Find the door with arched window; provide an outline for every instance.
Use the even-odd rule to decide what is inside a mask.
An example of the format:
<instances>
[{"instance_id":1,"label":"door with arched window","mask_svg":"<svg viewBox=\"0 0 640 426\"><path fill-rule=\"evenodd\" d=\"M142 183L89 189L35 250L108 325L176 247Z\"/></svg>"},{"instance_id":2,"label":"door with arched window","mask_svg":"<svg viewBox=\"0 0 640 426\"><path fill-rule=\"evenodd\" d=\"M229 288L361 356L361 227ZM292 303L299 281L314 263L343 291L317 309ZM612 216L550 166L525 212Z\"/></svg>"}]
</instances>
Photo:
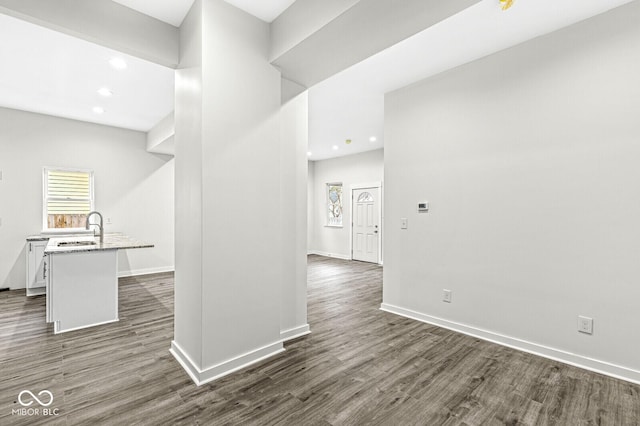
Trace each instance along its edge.
<instances>
[{"instance_id":1,"label":"door with arched window","mask_svg":"<svg viewBox=\"0 0 640 426\"><path fill-rule=\"evenodd\" d=\"M353 217L352 224L352 259L367 262L379 263L380 213L379 215L380 188L375 187L371 188L365 188L353 189L352 194Z\"/></svg>"}]
</instances>

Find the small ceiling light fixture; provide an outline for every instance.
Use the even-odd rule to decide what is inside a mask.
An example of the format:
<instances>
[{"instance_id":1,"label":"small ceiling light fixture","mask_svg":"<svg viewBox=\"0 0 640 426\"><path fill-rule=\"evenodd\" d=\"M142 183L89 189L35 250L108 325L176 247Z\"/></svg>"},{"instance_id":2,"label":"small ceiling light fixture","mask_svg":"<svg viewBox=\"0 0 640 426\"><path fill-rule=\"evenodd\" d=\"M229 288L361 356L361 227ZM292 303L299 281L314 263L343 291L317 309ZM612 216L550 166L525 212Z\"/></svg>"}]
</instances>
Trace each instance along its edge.
<instances>
[{"instance_id":1,"label":"small ceiling light fixture","mask_svg":"<svg viewBox=\"0 0 640 426\"><path fill-rule=\"evenodd\" d=\"M308 152L307 153L308 158L309 157L312 156L312 152L310 151Z\"/></svg>"},{"instance_id":2,"label":"small ceiling light fixture","mask_svg":"<svg viewBox=\"0 0 640 426\"><path fill-rule=\"evenodd\" d=\"M121 58L117 57L113 57L109 60L109 65L110 63L111 67L117 70L123 70L127 68L127 63Z\"/></svg>"},{"instance_id":3,"label":"small ceiling light fixture","mask_svg":"<svg viewBox=\"0 0 640 426\"><path fill-rule=\"evenodd\" d=\"M502 7L502 10L506 10L510 8L513 4L514 0L499 0L500 3Z\"/></svg>"},{"instance_id":4,"label":"small ceiling light fixture","mask_svg":"<svg viewBox=\"0 0 640 426\"><path fill-rule=\"evenodd\" d=\"M372 142L372 143L377 141L377 138L374 136L373 136L369 138L369 141Z\"/></svg>"},{"instance_id":5,"label":"small ceiling light fixture","mask_svg":"<svg viewBox=\"0 0 640 426\"><path fill-rule=\"evenodd\" d=\"M334 150L338 150L339 149L338 145L333 145L332 148Z\"/></svg>"},{"instance_id":6,"label":"small ceiling light fixture","mask_svg":"<svg viewBox=\"0 0 640 426\"><path fill-rule=\"evenodd\" d=\"M350 143L351 145L352 140L350 139L346 139L345 142L345 144L349 145Z\"/></svg>"},{"instance_id":7,"label":"small ceiling light fixture","mask_svg":"<svg viewBox=\"0 0 640 426\"><path fill-rule=\"evenodd\" d=\"M111 97L113 94L113 92L109 89L105 87L102 87L96 92L102 96L107 97Z\"/></svg>"},{"instance_id":8,"label":"small ceiling light fixture","mask_svg":"<svg viewBox=\"0 0 640 426\"><path fill-rule=\"evenodd\" d=\"M104 108L97 106L92 108L92 111L97 114L103 114L105 112Z\"/></svg>"}]
</instances>

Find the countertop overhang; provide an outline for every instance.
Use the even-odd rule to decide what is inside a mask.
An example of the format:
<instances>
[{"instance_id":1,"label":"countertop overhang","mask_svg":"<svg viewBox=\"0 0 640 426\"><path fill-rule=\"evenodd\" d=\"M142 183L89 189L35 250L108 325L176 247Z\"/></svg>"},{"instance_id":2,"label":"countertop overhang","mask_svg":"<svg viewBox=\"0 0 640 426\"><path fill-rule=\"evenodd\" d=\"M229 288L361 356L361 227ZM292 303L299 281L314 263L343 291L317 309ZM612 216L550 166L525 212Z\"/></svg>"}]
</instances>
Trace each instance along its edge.
<instances>
[{"instance_id":1,"label":"countertop overhang","mask_svg":"<svg viewBox=\"0 0 640 426\"><path fill-rule=\"evenodd\" d=\"M50 237L44 252L46 254L54 254L73 253L106 250L134 249L137 248L154 248L153 244L140 241L120 233L104 233L104 242L100 242L98 236L86 235L81 235L58 237ZM88 245L67 245L59 246L59 243L79 242L92 241L96 244Z\"/></svg>"}]
</instances>

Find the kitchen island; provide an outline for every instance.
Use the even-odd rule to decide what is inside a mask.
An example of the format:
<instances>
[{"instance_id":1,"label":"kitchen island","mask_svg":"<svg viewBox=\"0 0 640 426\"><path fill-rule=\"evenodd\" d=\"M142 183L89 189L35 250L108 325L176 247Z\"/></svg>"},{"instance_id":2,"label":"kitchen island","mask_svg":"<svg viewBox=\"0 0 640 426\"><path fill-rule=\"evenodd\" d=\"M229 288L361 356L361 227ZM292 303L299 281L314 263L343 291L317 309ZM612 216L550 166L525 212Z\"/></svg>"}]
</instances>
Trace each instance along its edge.
<instances>
[{"instance_id":1,"label":"kitchen island","mask_svg":"<svg viewBox=\"0 0 640 426\"><path fill-rule=\"evenodd\" d=\"M150 248L154 245L132 239L122 234L106 233L102 242L95 236L75 236L59 238L50 238L45 250L46 302L46 321L54 324L55 334L118 321L118 262L117 251L123 249Z\"/></svg>"}]
</instances>

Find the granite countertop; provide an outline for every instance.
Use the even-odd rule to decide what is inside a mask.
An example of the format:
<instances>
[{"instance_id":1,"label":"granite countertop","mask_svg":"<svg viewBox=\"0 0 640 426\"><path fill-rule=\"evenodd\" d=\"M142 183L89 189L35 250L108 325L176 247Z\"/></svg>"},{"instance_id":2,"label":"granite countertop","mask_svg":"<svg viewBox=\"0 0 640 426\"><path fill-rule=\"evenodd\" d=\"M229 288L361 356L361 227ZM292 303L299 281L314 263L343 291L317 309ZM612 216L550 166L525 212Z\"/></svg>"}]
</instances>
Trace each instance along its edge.
<instances>
[{"instance_id":1,"label":"granite countertop","mask_svg":"<svg viewBox=\"0 0 640 426\"><path fill-rule=\"evenodd\" d=\"M87 235L63 236L42 237L49 240L44 252L46 254L58 254L84 252L100 250L111 250L141 248L151 248L155 245L136 240L131 238L126 235L119 233L105 233L104 238L104 242L99 243L99 236ZM91 241L96 243L92 245L69 245L57 246L62 242L73 242L75 241Z\"/></svg>"},{"instance_id":2,"label":"granite countertop","mask_svg":"<svg viewBox=\"0 0 640 426\"><path fill-rule=\"evenodd\" d=\"M49 236L37 235L31 235L26 238L27 243L28 242L33 241L45 241L49 239L50 238Z\"/></svg>"},{"instance_id":3,"label":"granite countertop","mask_svg":"<svg viewBox=\"0 0 640 426\"><path fill-rule=\"evenodd\" d=\"M93 231L85 231L87 232L63 233L52 233L36 234L27 236L26 239L27 242L34 241L46 241L52 238L80 237L94 236Z\"/></svg>"}]
</instances>

